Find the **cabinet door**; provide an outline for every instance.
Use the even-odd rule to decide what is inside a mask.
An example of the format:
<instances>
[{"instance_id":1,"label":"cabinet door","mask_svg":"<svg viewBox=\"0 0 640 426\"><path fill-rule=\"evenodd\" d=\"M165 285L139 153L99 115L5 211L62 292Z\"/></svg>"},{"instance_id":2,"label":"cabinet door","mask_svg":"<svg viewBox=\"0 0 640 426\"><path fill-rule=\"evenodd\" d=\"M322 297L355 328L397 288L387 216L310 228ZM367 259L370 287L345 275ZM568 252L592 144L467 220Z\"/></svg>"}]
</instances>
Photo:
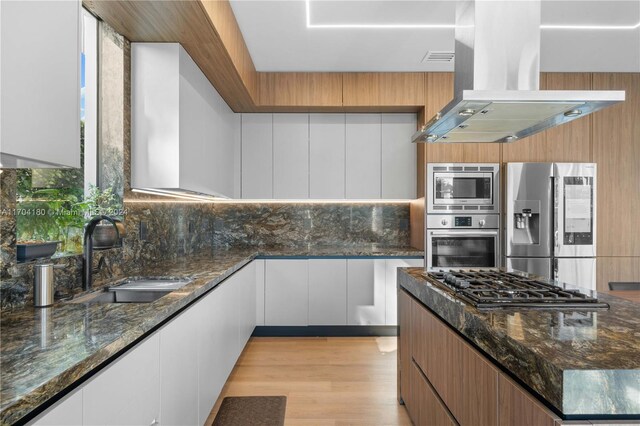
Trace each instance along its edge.
<instances>
[{"instance_id":1,"label":"cabinet door","mask_svg":"<svg viewBox=\"0 0 640 426\"><path fill-rule=\"evenodd\" d=\"M266 260L265 285L265 325L276 325L303 326L308 325L308 260Z\"/></svg>"},{"instance_id":2,"label":"cabinet door","mask_svg":"<svg viewBox=\"0 0 640 426\"><path fill-rule=\"evenodd\" d=\"M398 388L398 396L402 399L411 419L417 424L417 408L414 403L414 397L411 387L412 364L411 345L411 311L412 299L406 291L398 290L399 315L398 340L398 361L397 370L398 378L397 382Z\"/></svg>"},{"instance_id":3,"label":"cabinet door","mask_svg":"<svg viewBox=\"0 0 640 426\"><path fill-rule=\"evenodd\" d=\"M416 114L382 114L382 199L416 199L416 169L417 165L416 156L417 150L416 145L410 141L417 128Z\"/></svg>"},{"instance_id":4,"label":"cabinet door","mask_svg":"<svg viewBox=\"0 0 640 426\"><path fill-rule=\"evenodd\" d=\"M161 415L162 423L168 425L198 425L198 329L200 325L195 304L160 330L160 373Z\"/></svg>"},{"instance_id":5,"label":"cabinet door","mask_svg":"<svg viewBox=\"0 0 640 426\"><path fill-rule=\"evenodd\" d=\"M211 291L195 306L198 325L198 419L199 424L204 424L235 364L255 326L255 264L250 263L220 284Z\"/></svg>"},{"instance_id":6,"label":"cabinet door","mask_svg":"<svg viewBox=\"0 0 640 426\"><path fill-rule=\"evenodd\" d=\"M231 278L235 280L231 282L236 293L238 324L238 356L242 352L256 325L256 266L255 262L250 262L237 272Z\"/></svg>"},{"instance_id":7,"label":"cabinet door","mask_svg":"<svg viewBox=\"0 0 640 426\"><path fill-rule=\"evenodd\" d=\"M434 390L425 378L415 363L412 362L410 373L411 390L413 394L413 404L416 406L410 411L412 420L416 425L425 425L454 426L458 424L441 401Z\"/></svg>"},{"instance_id":8,"label":"cabinet door","mask_svg":"<svg viewBox=\"0 0 640 426\"><path fill-rule=\"evenodd\" d=\"M310 199L345 199L345 133L346 129L345 114L310 114L310 145L309 149L310 153L309 163L310 167Z\"/></svg>"},{"instance_id":9,"label":"cabinet door","mask_svg":"<svg viewBox=\"0 0 640 426\"><path fill-rule=\"evenodd\" d=\"M275 199L307 199L309 195L309 114L273 114L273 191Z\"/></svg>"},{"instance_id":10,"label":"cabinet door","mask_svg":"<svg viewBox=\"0 0 640 426\"><path fill-rule=\"evenodd\" d=\"M242 173L242 199L271 199L273 195L273 177L272 114L246 114L242 115L242 151L241 155Z\"/></svg>"},{"instance_id":11,"label":"cabinet door","mask_svg":"<svg viewBox=\"0 0 640 426\"><path fill-rule=\"evenodd\" d=\"M412 317L411 348L413 358L458 422L462 425L496 425L498 417L497 409L498 377L497 370L452 330L422 305L414 301L412 308Z\"/></svg>"},{"instance_id":12,"label":"cabinet door","mask_svg":"<svg viewBox=\"0 0 640 426\"><path fill-rule=\"evenodd\" d=\"M87 384L83 389L83 425L149 425L158 420L160 413L159 334L156 333L132 349Z\"/></svg>"},{"instance_id":13,"label":"cabinet door","mask_svg":"<svg viewBox=\"0 0 640 426\"><path fill-rule=\"evenodd\" d=\"M346 199L379 199L381 195L381 114L346 114Z\"/></svg>"},{"instance_id":14,"label":"cabinet door","mask_svg":"<svg viewBox=\"0 0 640 426\"><path fill-rule=\"evenodd\" d=\"M309 275L309 325L347 325L347 261L343 259L312 259L308 261Z\"/></svg>"},{"instance_id":15,"label":"cabinet door","mask_svg":"<svg viewBox=\"0 0 640 426\"><path fill-rule=\"evenodd\" d=\"M559 418L553 414L537 401L529 394L505 375L500 372L498 381L499 401L498 399L499 415L499 426L517 425L524 426L553 426L560 423Z\"/></svg>"},{"instance_id":16,"label":"cabinet door","mask_svg":"<svg viewBox=\"0 0 640 426\"><path fill-rule=\"evenodd\" d=\"M62 425L67 426L79 426L83 424L83 392L80 388L64 398L35 419L32 424L38 426L58 426Z\"/></svg>"},{"instance_id":17,"label":"cabinet door","mask_svg":"<svg viewBox=\"0 0 640 426\"><path fill-rule=\"evenodd\" d=\"M186 51L180 47L179 51L180 63L179 129L180 161L180 188L229 197L234 197L234 140L231 127L237 124L230 109Z\"/></svg>"},{"instance_id":18,"label":"cabinet door","mask_svg":"<svg viewBox=\"0 0 640 426\"><path fill-rule=\"evenodd\" d=\"M223 360L220 348L223 342L222 327L224 303L221 296L220 285L206 295L194 308L199 319L198 336L198 423L203 424L209 415L224 384L218 371L222 369Z\"/></svg>"},{"instance_id":19,"label":"cabinet door","mask_svg":"<svg viewBox=\"0 0 640 426\"><path fill-rule=\"evenodd\" d=\"M385 271L386 275L385 282L385 321L386 325L397 325L397 268L406 267L422 267L424 263L423 259L387 259Z\"/></svg>"},{"instance_id":20,"label":"cabinet door","mask_svg":"<svg viewBox=\"0 0 640 426\"><path fill-rule=\"evenodd\" d=\"M348 259L347 264L347 310L348 316L347 320L349 325L385 325L385 300L386 296L385 291L385 259Z\"/></svg>"},{"instance_id":21,"label":"cabinet door","mask_svg":"<svg viewBox=\"0 0 640 426\"><path fill-rule=\"evenodd\" d=\"M254 260L256 276L255 277L256 306L256 325L260 326L264 326L265 316L265 260Z\"/></svg>"},{"instance_id":22,"label":"cabinet door","mask_svg":"<svg viewBox=\"0 0 640 426\"><path fill-rule=\"evenodd\" d=\"M0 71L1 103L0 120L1 160L5 167L80 167L80 1L2 1L0 5L0 41Z\"/></svg>"}]
</instances>

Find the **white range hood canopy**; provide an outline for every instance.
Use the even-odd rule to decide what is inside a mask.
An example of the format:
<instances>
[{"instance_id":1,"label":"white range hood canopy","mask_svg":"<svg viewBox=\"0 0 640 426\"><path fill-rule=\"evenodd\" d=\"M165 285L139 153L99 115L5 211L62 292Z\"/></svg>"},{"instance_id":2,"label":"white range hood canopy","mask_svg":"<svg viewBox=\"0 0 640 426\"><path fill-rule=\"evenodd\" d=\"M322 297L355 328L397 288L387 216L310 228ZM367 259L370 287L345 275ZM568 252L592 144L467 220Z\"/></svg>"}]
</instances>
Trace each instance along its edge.
<instances>
[{"instance_id":1,"label":"white range hood canopy","mask_svg":"<svg viewBox=\"0 0 640 426\"><path fill-rule=\"evenodd\" d=\"M520 1L466 0L458 3L456 13L455 46L455 72L454 99L413 136L413 142L457 143L462 142L511 142L570 121L624 100L625 91L539 91L540 61L540 26L541 0Z\"/></svg>"}]
</instances>

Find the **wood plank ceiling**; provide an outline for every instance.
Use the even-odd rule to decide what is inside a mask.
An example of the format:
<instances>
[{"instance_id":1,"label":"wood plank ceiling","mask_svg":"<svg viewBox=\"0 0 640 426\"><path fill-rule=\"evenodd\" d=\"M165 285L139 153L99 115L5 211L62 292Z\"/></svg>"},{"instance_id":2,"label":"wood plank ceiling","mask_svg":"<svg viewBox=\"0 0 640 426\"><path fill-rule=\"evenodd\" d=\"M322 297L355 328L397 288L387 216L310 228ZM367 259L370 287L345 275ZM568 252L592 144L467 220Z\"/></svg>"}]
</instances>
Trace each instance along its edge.
<instances>
[{"instance_id":1,"label":"wood plank ceiling","mask_svg":"<svg viewBox=\"0 0 640 426\"><path fill-rule=\"evenodd\" d=\"M312 112L342 111L359 112L418 112L424 108L425 73L331 73L257 72L228 0L167 1L161 0L121 0L115 1L83 0L84 6L132 42L179 42L201 69L215 88L235 112Z\"/></svg>"}]
</instances>

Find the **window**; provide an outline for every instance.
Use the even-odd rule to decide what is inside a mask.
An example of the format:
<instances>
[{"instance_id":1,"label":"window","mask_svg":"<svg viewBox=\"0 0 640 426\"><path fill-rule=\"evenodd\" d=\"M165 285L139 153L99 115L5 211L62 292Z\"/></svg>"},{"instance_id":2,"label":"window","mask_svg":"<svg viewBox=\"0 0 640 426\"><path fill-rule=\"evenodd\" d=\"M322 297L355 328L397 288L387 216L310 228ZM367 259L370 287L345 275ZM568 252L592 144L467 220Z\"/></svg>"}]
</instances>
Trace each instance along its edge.
<instances>
[{"instance_id":1,"label":"window","mask_svg":"<svg viewBox=\"0 0 640 426\"><path fill-rule=\"evenodd\" d=\"M85 221L92 216L99 213L110 214L106 209L119 209L120 201L111 188L102 191L96 187L98 171L98 70L98 23L95 17L83 9L82 13L80 121L81 169L19 169L17 176L17 242L38 241L59 241L57 255L74 254L82 252L82 234Z\"/></svg>"}]
</instances>

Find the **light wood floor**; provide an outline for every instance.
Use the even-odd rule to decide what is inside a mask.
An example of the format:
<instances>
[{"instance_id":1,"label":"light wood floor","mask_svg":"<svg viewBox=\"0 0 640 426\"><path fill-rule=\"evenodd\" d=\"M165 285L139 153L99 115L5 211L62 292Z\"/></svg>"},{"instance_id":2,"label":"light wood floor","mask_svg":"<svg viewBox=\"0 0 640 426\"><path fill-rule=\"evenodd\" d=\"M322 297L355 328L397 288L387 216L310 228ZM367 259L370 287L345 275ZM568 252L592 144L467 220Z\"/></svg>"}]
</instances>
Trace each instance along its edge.
<instances>
[{"instance_id":1,"label":"light wood floor","mask_svg":"<svg viewBox=\"0 0 640 426\"><path fill-rule=\"evenodd\" d=\"M239 359L205 425L211 425L223 398L229 396L287 395L286 425L312 425L316 426L335 425L412 425L404 408L397 403L396 371L397 337L377 337L337 338L252 338Z\"/></svg>"}]
</instances>

